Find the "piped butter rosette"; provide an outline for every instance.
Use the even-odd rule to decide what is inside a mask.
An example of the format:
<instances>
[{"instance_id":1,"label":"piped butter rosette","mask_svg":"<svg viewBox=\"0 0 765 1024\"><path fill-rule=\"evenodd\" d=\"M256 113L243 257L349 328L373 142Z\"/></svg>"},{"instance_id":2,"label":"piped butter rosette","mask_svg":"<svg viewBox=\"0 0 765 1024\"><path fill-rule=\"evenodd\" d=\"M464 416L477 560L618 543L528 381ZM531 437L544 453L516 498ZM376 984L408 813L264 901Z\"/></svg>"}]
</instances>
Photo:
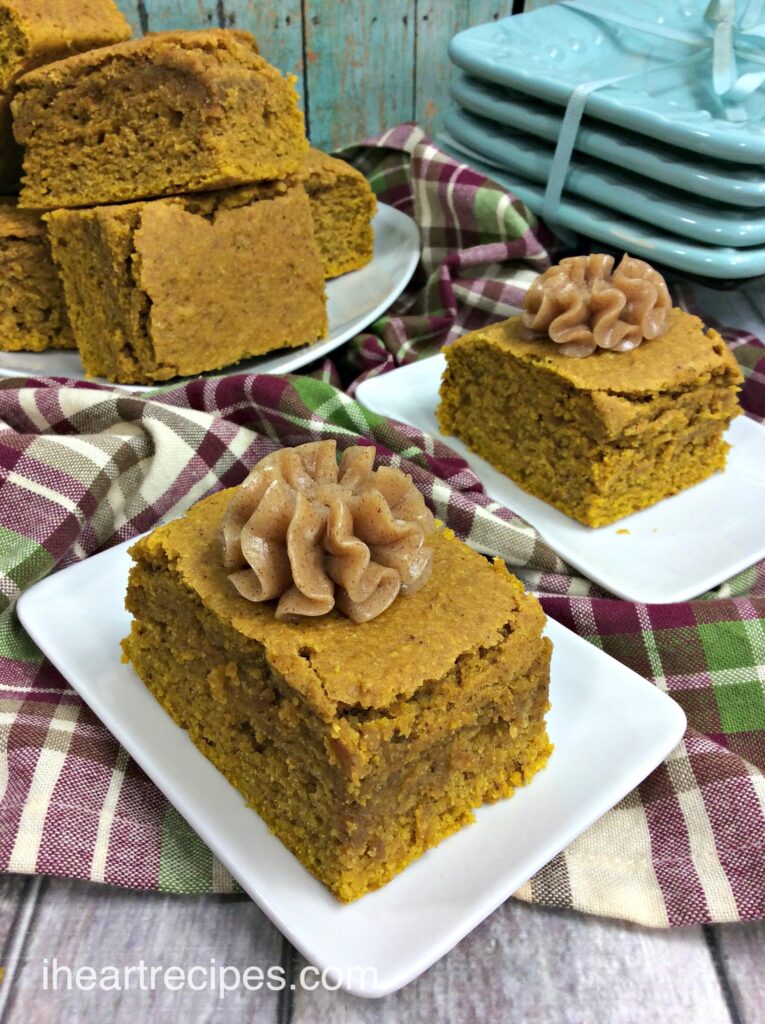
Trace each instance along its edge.
<instances>
[{"instance_id":1,"label":"piped butter rosette","mask_svg":"<svg viewBox=\"0 0 765 1024\"><path fill-rule=\"evenodd\" d=\"M546 336L559 345L563 354L576 357L589 356L599 348L619 352L631 351L645 340L660 337L668 329L671 300L664 278L646 262L625 255L614 270L614 257L601 253L567 258L544 272L529 288L524 299L523 326L530 337Z\"/></svg>"},{"instance_id":2,"label":"piped butter rosette","mask_svg":"<svg viewBox=\"0 0 765 1024\"><path fill-rule=\"evenodd\" d=\"M327 615L334 607L357 623L367 621L382 613L400 595L412 594L426 583L432 568L432 549L425 543L435 528L434 518L408 475L393 467L373 468L375 448L362 446L347 448L337 464L335 441L327 440L274 451L258 463L237 489L223 518L223 565L232 571L228 579L243 597L254 602L278 601L275 613L277 620L296 620Z\"/></svg>"}]
</instances>

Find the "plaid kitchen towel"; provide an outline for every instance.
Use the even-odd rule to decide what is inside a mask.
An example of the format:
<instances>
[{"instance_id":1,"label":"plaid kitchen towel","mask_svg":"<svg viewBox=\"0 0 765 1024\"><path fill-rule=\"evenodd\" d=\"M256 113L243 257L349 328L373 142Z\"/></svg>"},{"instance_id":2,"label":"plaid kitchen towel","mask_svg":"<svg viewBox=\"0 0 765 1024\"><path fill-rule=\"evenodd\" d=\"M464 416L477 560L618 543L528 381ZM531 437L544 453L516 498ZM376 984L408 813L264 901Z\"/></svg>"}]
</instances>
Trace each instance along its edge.
<instances>
[{"instance_id":1,"label":"plaid kitchen towel","mask_svg":"<svg viewBox=\"0 0 765 1024\"><path fill-rule=\"evenodd\" d=\"M502 188L443 153L415 125L402 125L365 144L344 150L340 155L355 164L367 177L380 200L414 217L421 231L421 260L412 283L388 313L355 339L343 353L341 367L349 371L341 376L351 395L362 380L439 351L441 347L466 332L516 313L529 282L550 265L550 251L556 244L552 235L537 221L524 204Z\"/></svg>"},{"instance_id":2,"label":"plaid kitchen towel","mask_svg":"<svg viewBox=\"0 0 765 1024\"><path fill-rule=\"evenodd\" d=\"M43 379L7 380L0 386L0 741L0 869L85 878L138 888L180 892L231 891L231 877L27 638L13 613L16 597L39 578L176 515L208 492L238 483L257 460L278 445L334 436L341 447L362 441L376 445L380 463L400 465L411 474L438 516L479 549L501 555L541 598L548 613L665 689L684 707L691 726L681 744L655 773L529 882L518 895L526 899L660 926L765 918L765 563L753 567L697 601L667 606L642 606L614 599L571 571L526 523L486 497L468 466L441 442L368 412L328 381L329 367L316 376L270 377L242 374L167 388L152 398L88 384ZM546 264L545 245L521 206L490 183L448 159L413 129L400 129L357 154L370 173L380 197L410 208L420 220L425 254L419 279L388 316L374 326L352 351L357 370L368 372L417 356L476 322L485 295L509 306L520 259L537 268ZM747 377L742 399L750 416L765 413L765 346L750 336L728 335Z\"/></svg>"}]
</instances>

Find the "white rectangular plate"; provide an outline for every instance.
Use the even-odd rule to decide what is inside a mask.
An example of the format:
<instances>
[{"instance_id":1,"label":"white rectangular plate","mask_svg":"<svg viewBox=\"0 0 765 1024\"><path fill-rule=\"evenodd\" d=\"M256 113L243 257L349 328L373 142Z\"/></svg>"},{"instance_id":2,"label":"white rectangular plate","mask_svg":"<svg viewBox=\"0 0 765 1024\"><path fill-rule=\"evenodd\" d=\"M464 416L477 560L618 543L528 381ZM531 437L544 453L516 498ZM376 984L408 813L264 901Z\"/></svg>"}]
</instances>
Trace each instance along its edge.
<instances>
[{"instance_id":1,"label":"white rectangular plate","mask_svg":"<svg viewBox=\"0 0 765 1024\"><path fill-rule=\"evenodd\" d=\"M123 603L130 561L125 543L42 580L21 598L18 608L21 622L48 657L282 932L317 968L329 968L348 990L363 996L384 996L407 984L447 952L581 832L634 788L680 742L686 719L674 701L639 676L554 621L546 629L554 644L549 727L555 750L546 769L512 798L479 810L476 824L447 839L377 892L344 906L307 872L164 711L128 665L120 663L120 641L130 629Z\"/></svg>"},{"instance_id":2,"label":"white rectangular plate","mask_svg":"<svg viewBox=\"0 0 765 1024\"><path fill-rule=\"evenodd\" d=\"M326 282L328 333L326 338L302 347L282 350L246 360L227 368L211 372L208 376L237 373L288 374L326 355L352 338L381 315L399 296L410 280L418 262L420 252L419 229L413 219L386 204L379 204L372 224L375 233L373 260L364 267ZM42 352L0 352L0 376L45 376L84 380L86 375L77 351L52 349ZM137 392L153 391L155 386L114 384L96 376L93 382ZM176 383L183 383L190 378L177 378Z\"/></svg>"},{"instance_id":3,"label":"white rectangular plate","mask_svg":"<svg viewBox=\"0 0 765 1024\"><path fill-rule=\"evenodd\" d=\"M742 416L733 421L726 436L732 447L726 469L691 488L607 526L594 529L580 523L545 502L530 495L455 438L440 433L435 413L439 400L438 391L447 360L441 354L362 382L356 393L357 400L372 411L413 426L446 443L466 460L483 484L488 495L525 519L564 560L617 596L644 603L672 603L693 598L765 557L765 534L762 510L765 506L765 428Z\"/></svg>"}]
</instances>

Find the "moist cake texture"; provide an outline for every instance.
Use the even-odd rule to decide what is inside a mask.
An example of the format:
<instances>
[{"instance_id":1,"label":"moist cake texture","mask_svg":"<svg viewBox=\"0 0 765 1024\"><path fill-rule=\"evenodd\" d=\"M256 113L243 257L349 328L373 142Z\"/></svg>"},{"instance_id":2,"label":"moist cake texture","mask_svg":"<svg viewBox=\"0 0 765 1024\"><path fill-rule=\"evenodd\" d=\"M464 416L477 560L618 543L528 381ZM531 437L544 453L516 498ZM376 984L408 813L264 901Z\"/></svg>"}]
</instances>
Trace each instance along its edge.
<instances>
[{"instance_id":1,"label":"moist cake texture","mask_svg":"<svg viewBox=\"0 0 765 1024\"><path fill-rule=\"evenodd\" d=\"M66 313L62 286L52 259L46 229L38 213L16 209L13 200L0 200L0 343L0 351L32 350L39 351L49 348L74 348L75 344Z\"/></svg>"},{"instance_id":2,"label":"moist cake texture","mask_svg":"<svg viewBox=\"0 0 765 1024\"><path fill-rule=\"evenodd\" d=\"M325 277L329 279L364 266L372 260L374 239L371 222L376 210L376 199L366 178L352 166L312 147L305 156L298 175L310 198L316 239L325 269Z\"/></svg>"},{"instance_id":3,"label":"moist cake texture","mask_svg":"<svg viewBox=\"0 0 765 1024\"><path fill-rule=\"evenodd\" d=\"M666 333L627 352L601 350L583 359L570 358L546 338L526 338L520 316L465 336L446 348L447 368L442 381L437 416L442 432L453 435L527 491L591 527L608 524L690 486L724 468L728 446L722 434L740 410L736 394L743 378L734 357L719 334L688 313L673 309Z\"/></svg>"},{"instance_id":4,"label":"moist cake texture","mask_svg":"<svg viewBox=\"0 0 765 1024\"><path fill-rule=\"evenodd\" d=\"M297 622L277 620L270 604L252 604L233 588L221 559L221 524L235 488L200 501L185 517L159 528L130 548L133 559L126 604L134 616L131 632L123 643L126 657L158 700L304 865L345 902L381 886L418 856L473 819L473 808L509 795L544 765L551 750L543 718L548 705L550 642L541 636L545 614L500 561L488 562L445 531L434 535L432 573L422 589L397 600L373 620L357 624L334 610L320 618Z\"/></svg>"},{"instance_id":5,"label":"moist cake texture","mask_svg":"<svg viewBox=\"0 0 765 1024\"><path fill-rule=\"evenodd\" d=\"M280 179L297 171L308 146L292 75L285 77L258 54L256 41L247 33L228 30L159 33L79 55L30 72L18 81L13 107L16 139L25 146L22 204L43 209L83 206L221 188L270 179Z\"/></svg>"},{"instance_id":6,"label":"moist cake texture","mask_svg":"<svg viewBox=\"0 0 765 1024\"><path fill-rule=\"evenodd\" d=\"M111 0L0 0L0 193L18 190L21 168L21 147L15 142L12 131L10 104L14 84L20 76L37 67L91 49L127 40L131 33L129 25Z\"/></svg>"},{"instance_id":7,"label":"moist cake texture","mask_svg":"<svg viewBox=\"0 0 765 1024\"><path fill-rule=\"evenodd\" d=\"M46 215L55 258L62 276L70 318L86 374L124 383L147 383L214 370L271 350L308 344L326 335L327 321L322 267L313 237L308 199L302 187L280 182L217 192L81 210L57 210Z\"/></svg>"}]
</instances>

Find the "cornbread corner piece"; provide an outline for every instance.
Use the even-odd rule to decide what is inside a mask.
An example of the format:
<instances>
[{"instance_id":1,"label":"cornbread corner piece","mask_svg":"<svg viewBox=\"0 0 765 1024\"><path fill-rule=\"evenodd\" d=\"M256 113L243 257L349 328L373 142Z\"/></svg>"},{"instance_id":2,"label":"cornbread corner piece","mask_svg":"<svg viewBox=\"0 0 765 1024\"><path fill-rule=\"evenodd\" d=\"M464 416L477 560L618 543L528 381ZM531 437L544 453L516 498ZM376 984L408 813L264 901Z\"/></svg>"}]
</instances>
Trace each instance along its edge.
<instances>
[{"instance_id":1,"label":"cornbread corner piece","mask_svg":"<svg viewBox=\"0 0 765 1024\"><path fill-rule=\"evenodd\" d=\"M75 54L127 40L131 35L131 28L112 0L0 0L0 91L7 92L20 76L42 65L57 61Z\"/></svg>"},{"instance_id":2,"label":"cornbread corner piece","mask_svg":"<svg viewBox=\"0 0 765 1024\"><path fill-rule=\"evenodd\" d=\"M111 0L0 0L0 193L17 192L21 183L22 149L13 137L11 110L12 87L19 77L34 68L88 50L126 40L131 36L130 26Z\"/></svg>"},{"instance_id":3,"label":"cornbread corner piece","mask_svg":"<svg viewBox=\"0 0 765 1024\"><path fill-rule=\"evenodd\" d=\"M63 290L51 256L47 233L39 214L17 209L12 200L0 200L0 343L0 351L39 350L50 348L74 348L75 344L65 309Z\"/></svg>"},{"instance_id":4,"label":"cornbread corner piece","mask_svg":"<svg viewBox=\"0 0 765 1024\"><path fill-rule=\"evenodd\" d=\"M338 613L298 623L277 620L271 604L252 604L235 591L222 565L219 532L232 489L202 500L184 517L158 529L135 544L126 604L133 617L131 634L123 641L125 655L155 697L301 862L342 901L350 901L384 884L427 849L473 820L473 808L508 796L543 767L551 751L545 727L551 644L541 636L545 613L501 563L486 560L445 531L433 537L434 557L431 578L419 591L397 600L378 617L358 625Z\"/></svg>"},{"instance_id":5,"label":"cornbread corner piece","mask_svg":"<svg viewBox=\"0 0 765 1024\"><path fill-rule=\"evenodd\" d=\"M701 319L674 308L665 334L628 352L601 351L582 359L567 357L548 339L525 340L519 316L463 337L446 349L447 369L442 380L437 418L443 432L453 435L528 492L544 500L588 526L603 526L693 485L724 468L729 445L723 440L724 431L740 410L736 395L743 378L734 357L717 331L705 329Z\"/></svg>"},{"instance_id":6,"label":"cornbread corner piece","mask_svg":"<svg viewBox=\"0 0 765 1024\"><path fill-rule=\"evenodd\" d=\"M308 146L292 75L286 77L259 56L255 40L250 34L230 29L159 33L75 56L29 73L19 80L13 106L16 139L26 147L21 200L25 206L45 209L85 206L214 189L271 179L281 179L297 171Z\"/></svg>"},{"instance_id":7,"label":"cornbread corner piece","mask_svg":"<svg viewBox=\"0 0 765 1024\"><path fill-rule=\"evenodd\" d=\"M124 383L147 383L214 370L279 348L300 346L325 336L328 327L322 267L312 234L309 204L303 188L280 182L218 192L82 210L58 210L46 215L55 259L63 281L70 318L86 374Z\"/></svg>"},{"instance_id":8,"label":"cornbread corner piece","mask_svg":"<svg viewBox=\"0 0 765 1024\"><path fill-rule=\"evenodd\" d=\"M371 222L377 207L376 198L366 178L352 166L312 147L306 155L298 174L310 198L316 239L325 269L325 277L329 279L364 266L372 260L374 236Z\"/></svg>"}]
</instances>

